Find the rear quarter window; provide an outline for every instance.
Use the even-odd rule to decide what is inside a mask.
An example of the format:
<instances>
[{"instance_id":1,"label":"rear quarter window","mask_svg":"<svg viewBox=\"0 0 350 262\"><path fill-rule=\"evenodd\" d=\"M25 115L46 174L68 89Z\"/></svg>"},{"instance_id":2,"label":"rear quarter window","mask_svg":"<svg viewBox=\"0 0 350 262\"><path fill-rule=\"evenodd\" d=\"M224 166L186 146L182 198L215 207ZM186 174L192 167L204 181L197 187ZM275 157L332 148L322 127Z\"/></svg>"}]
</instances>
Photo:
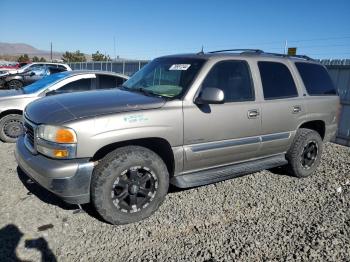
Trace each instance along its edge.
<instances>
[{"instance_id":1,"label":"rear quarter window","mask_svg":"<svg viewBox=\"0 0 350 262\"><path fill-rule=\"evenodd\" d=\"M307 93L312 96L323 95L336 95L336 91L332 81L326 69L322 65L308 63L296 62L295 64L305 86Z\"/></svg>"}]
</instances>

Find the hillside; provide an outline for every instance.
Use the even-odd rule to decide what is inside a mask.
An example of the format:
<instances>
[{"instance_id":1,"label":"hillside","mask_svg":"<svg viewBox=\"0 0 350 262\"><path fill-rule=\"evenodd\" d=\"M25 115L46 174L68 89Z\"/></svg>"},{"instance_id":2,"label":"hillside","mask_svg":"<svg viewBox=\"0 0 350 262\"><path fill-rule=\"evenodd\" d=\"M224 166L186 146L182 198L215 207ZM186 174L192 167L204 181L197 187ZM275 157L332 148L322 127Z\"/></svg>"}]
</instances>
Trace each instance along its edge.
<instances>
[{"instance_id":1,"label":"hillside","mask_svg":"<svg viewBox=\"0 0 350 262\"><path fill-rule=\"evenodd\" d=\"M50 60L50 51L42 50L40 50L30 45L23 43L10 43L0 42L0 56L4 59L9 60L13 60L18 56L24 54L28 54L30 58L31 57L36 56L40 57L44 57L46 60ZM61 59L63 53L61 52L53 52L53 59Z\"/></svg>"}]
</instances>

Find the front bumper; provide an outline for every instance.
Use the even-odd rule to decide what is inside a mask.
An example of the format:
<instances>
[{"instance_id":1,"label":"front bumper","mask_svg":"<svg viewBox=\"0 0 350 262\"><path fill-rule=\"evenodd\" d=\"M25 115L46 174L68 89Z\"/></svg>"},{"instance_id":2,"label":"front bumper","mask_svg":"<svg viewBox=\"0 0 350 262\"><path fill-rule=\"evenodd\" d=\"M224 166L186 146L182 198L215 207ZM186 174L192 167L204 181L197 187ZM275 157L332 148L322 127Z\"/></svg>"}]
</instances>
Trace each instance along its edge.
<instances>
[{"instance_id":1,"label":"front bumper","mask_svg":"<svg viewBox=\"0 0 350 262\"><path fill-rule=\"evenodd\" d=\"M15 155L19 167L30 177L36 182L68 203L75 204L82 204L90 202L90 184L92 172L95 164L88 159L58 160L51 159L39 154L34 156L26 147L24 142L24 138L22 135L17 141Z\"/></svg>"}]
</instances>

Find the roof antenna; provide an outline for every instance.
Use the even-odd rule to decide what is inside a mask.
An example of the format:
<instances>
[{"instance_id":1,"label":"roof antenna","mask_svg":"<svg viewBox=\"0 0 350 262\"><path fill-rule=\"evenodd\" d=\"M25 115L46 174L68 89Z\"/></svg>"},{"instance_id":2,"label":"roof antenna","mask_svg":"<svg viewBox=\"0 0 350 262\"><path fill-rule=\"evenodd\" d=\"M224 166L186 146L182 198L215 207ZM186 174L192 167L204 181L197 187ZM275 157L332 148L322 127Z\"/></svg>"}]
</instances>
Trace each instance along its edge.
<instances>
[{"instance_id":1,"label":"roof antenna","mask_svg":"<svg viewBox=\"0 0 350 262\"><path fill-rule=\"evenodd\" d=\"M204 55L204 48L202 44L201 51L196 54L198 55Z\"/></svg>"}]
</instances>

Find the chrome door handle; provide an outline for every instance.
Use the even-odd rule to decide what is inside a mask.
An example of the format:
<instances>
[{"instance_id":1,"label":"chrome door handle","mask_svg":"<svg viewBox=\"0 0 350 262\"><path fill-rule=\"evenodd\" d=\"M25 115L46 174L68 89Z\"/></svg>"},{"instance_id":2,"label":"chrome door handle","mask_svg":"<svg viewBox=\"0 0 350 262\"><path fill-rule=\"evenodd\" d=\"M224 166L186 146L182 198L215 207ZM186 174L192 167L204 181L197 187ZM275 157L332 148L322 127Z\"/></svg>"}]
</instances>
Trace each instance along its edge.
<instances>
[{"instance_id":1,"label":"chrome door handle","mask_svg":"<svg viewBox=\"0 0 350 262\"><path fill-rule=\"evenodd\" d=\"M259 115L259 111L256 109L252 109L254 110L249 110L248 113L248 117L249 119L253 118L257 118Z\"/></svg>"},{"instance_id":2,"label":"chrome door handle","mask_svg":"<svg viewBox=\"0 0 350 262\"><path fill-rule=\"evenodd\" d=\"M291 112L296 113L302 112L301 111L302 109L300 105L296 105L294 106L293 107L293 111Z\"/></svg>"}]
</instances>

